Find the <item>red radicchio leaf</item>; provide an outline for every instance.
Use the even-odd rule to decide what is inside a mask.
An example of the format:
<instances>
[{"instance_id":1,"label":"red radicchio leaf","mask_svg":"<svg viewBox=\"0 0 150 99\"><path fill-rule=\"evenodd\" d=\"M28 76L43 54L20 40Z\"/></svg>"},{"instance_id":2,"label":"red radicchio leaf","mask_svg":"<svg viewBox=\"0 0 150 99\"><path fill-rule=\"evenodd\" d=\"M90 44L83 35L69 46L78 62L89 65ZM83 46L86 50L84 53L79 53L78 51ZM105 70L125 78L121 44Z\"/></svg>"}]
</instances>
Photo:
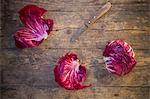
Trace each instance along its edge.
<instances>
[{"instance_id":1,"label":"red radicchio leaf","mask_svg":"<svg viewBox=\"0 0 150 99\"><path fill-rule=\"evenodd\" d=\"M56 82L61 86L66 89L71 90L75 90L82 89L86 87L89 87L90 85L87 86L83 85L84 80L85 82L86 76L86 70L85 66L81 65L79 62L77 55L73 53L67 53L66 55L61 57L58 62L54 69L55 79Z\"/></svg>"},{"instance_id":2,"label":"red radicchio leaf","mask_svg":"<svg viewBox=\"0 0 150 99\"><path fill-rule=\"evenodd\" d=\"M41 18L42 15L46 12L47 12L47 10L43 8L38 7L35 5L28 5L23 8L18 12L20 16L19 16L21 21L25 24L27 23L25 22L29 22L31 21L26 21L29 19L35 16L35 17L40 18Z\"/></svg>"},{"instance_id":3,"label":"red radicchio leaf","mask_svg":"<svg viewBox=\"0 0 150 99\"><path fill-rule=\"evenodd\" d=\"M46 10L42 8L40 8L34 5L28 5L26 6L19 11L21 21L22 21L25 26L25 27L22 28L17 31L14 35L15 43L18 48L26 48L33 47L37 46L42 43L43 40L47 38L49 33L50 33L51 30L52 32L53 24L53 20L49 19L43 19L42 16L47 10Z\"/></svg>"},{"instance_id":4,"label":"red radicchio leaf","mask_svg":"<svg viewBox=\"0 0 150 99\"><path fill-rule=\"evenodd\" d=\"M135 55L132 48L131 47L131 46L122 40L116 39L118 40L114 40L110 42L107 42L109 43L105 46L107 47L105 48L103 53L104 59L106 65L106 69L112 73L120 76L124 75L128 73L132 70L136 63L135 58L134 59Z\"/></svg>"}]
</instances>

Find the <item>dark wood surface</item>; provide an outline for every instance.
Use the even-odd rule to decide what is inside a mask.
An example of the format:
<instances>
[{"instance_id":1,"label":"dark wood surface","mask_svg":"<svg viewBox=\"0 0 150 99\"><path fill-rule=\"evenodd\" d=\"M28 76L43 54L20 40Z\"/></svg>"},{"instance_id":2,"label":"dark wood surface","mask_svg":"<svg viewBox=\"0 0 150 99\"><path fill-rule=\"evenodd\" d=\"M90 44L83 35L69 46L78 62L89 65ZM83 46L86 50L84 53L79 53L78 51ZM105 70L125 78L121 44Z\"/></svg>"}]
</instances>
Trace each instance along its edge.
<instances>
[{"instance_id":1,"label":"dark wood surface","mask_svg":"<svg viewBox=\"0 0 150 99\"><path fill-rule=\"evenodd\" d=\"M76 30L96 12L107 1L103 0L1 0L1 9L0 46L1 47L0 62L1 70L0 68L1 76L1 99L150 99L150 0L109 0L112 4L112 10L108 13L96 23L87 31L80 36L79 41L74 43L70 43L70 39L73 34ZM18 15L17 11L27 4L35 4L44 8L48 10L45 17L54 19L55 23L54 28L47 40L42 43L39 47L21 50L16 48L12 36L19 28L23 26L20 21ZM86 84L93 84L92 87L77 91L68 91L62 88L56 83L54 79L53 68L56 63L58 58L68 51L72 51L77 53L82 63L85 63L87 66L87 77ZM125 76L121 77L116 76L109 73L105 68L102 58L102 53L106 43L111 40L117 39L118 38L122 39L131 44L136 54L137 65L135 67L132 72Z\"/></svg>"}]
</instances>

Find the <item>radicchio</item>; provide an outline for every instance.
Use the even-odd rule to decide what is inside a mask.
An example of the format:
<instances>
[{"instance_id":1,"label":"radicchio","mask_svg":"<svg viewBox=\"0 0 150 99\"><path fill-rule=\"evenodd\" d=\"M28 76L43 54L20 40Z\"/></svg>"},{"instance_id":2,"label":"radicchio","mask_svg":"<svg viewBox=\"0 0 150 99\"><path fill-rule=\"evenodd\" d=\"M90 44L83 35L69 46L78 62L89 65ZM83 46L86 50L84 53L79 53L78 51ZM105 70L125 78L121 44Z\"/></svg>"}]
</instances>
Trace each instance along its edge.
<instances>
[{"instance_id":1,"label":"radicchio","mask_svg":"<svg viewBox=\"0 0 150 99\"><path fill-rule=\"evenodd\" d=\"M82 89L86 87L88 87L91 85L85 86L87 85L83 85L84 80L85 82L86 76L86 70L85 66L80 64L79 61L79 60L76 54L72 53L67 53L67 54L61 57L58 62L54 69L55 79L56 82L61 86L66 89L71 90L75 90Z\"/></svg>"},{"instance_id":2,"label":"radicchio","mask_svg":"<svg viewBox=\"0 0 150 99\"><path fill-rule=\"evenodd\" d=\"M135 56L135 52L134 54L133 50L130 45L123 41L124 40L116 39L118 40L114 40L110 42L107 42L109 43L105 46L107 47L105 48L103 53L104 59L106 65L106 69L112 73L118 75L118 76L122 76L128 73L132 70L136 63Z\"/></svg>"},{"instance_id":3,"label":"radicchio","mask_svg":"<svg viewBox=\"0 0 150 99\"><path fill-rule=\"evenodd\" d=\"M18 30L14 35L15 43L18 48L28 48L37 46L42 43L43 40L47 38L49 33L50 33L51 30L52 32L53 24L53 20L49 19L44 19L42 16L47 10L44 9L36 6L37 5L28 5L26 6L19 11L20 19L25 26Z\"/></svg>"}]
</instances>

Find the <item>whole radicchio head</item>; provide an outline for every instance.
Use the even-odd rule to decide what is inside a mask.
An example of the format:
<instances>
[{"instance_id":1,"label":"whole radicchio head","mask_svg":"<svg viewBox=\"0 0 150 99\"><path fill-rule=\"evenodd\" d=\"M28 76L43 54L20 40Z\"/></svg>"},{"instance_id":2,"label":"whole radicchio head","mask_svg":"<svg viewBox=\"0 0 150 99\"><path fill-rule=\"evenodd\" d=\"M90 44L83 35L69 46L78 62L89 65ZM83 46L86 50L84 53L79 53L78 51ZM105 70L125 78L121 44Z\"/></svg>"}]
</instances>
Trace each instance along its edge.
<instances>
[{"instance_id":1,"label":"whole radicchio head","mask_svg":"<svg viewBox=\"0 0 150 99\"><path fill-rule=\"evenodd\" d=\"M104 59L106 65L106 69L112 73L120 76L124 75L128 73L132 70L136 63L135 59L135 55L133 51L133 50L130 45L123 41L124 40L116 39L118 40L114 40L110 42L109 41L105 48L103 53Z\"/></svg>"},{"instance_id":2,"label":"whole radicchio head","mask_svg":"<svg viewBox=\"0 0 150 99\"><path fill-rule=\"evenodd\" d=\"M28 5L26 6L19 11L20 17L19 15L20 19L25 26L18 30L14 35L15 43L18 48L28 48L37 46L42 43L42 41L48 37L48 35L52 29L53 27L53 20L49 19L43 19L42 16L47 10L44 9L36 6L37 5Z\"/></svg>"},{"instance_id":3,"label":"whole radicchio head","mask_svg":"<svg viewBox=\"0 0 150 99\"><path fill-rule=\"evenodd\" d=\"M86 86L84 85L83 84L86 79L86 70L85 66L80 64L79 61L79 60L76 54L72 53L68 53L66 54L60 58L57 64L54 69L55 79L56 82L62 87L69 90L75 90L82 89L89 86L91 85Z\"/></svg>"}]
</instances>

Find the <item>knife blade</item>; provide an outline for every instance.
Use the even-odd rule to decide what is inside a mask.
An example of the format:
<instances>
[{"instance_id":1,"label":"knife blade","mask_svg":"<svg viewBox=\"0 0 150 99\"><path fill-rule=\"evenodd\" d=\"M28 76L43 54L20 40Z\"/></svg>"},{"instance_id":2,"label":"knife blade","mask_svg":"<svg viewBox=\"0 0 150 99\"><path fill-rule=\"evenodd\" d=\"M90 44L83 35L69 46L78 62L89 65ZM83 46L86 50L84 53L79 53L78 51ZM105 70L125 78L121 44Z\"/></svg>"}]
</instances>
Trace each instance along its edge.
<instances>
[{"instance_id":1,"label":"knife blade","mask_svg":"<svg viewBox=\"0 0 150 99\"><path fill-rule=\"evenodd\" d=\"M88 21L83 24L84 25L80 27L72 36L70 40L72 42L74 42L78 40L79 36L83 33L94 23L101 17L107 13L110 9L111 8L111 4L112 3L108 2L103 6L102 6L98 12L99 13L94 16Z\"/></svg>"}]
</instances>

